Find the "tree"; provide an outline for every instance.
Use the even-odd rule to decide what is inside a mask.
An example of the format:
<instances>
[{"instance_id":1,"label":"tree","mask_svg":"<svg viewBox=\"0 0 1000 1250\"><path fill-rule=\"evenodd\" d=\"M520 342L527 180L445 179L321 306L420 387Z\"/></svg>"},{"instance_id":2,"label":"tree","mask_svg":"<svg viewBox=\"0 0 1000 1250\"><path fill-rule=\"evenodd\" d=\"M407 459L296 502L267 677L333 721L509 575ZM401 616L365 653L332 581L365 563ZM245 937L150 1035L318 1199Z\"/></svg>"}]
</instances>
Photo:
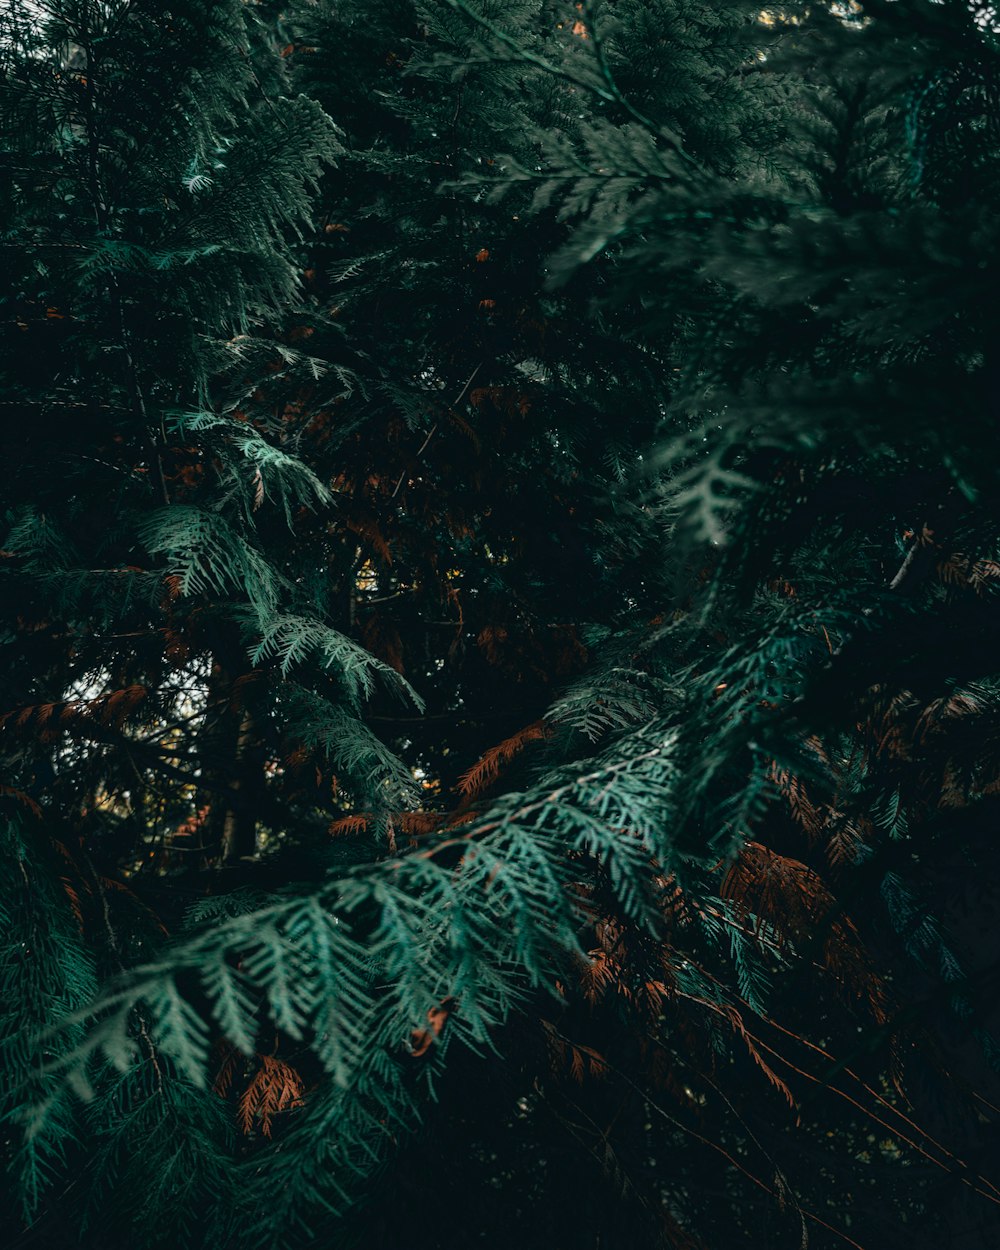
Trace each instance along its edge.
<instances>
[{"instance_id":1,"label":"tree","mask_svg":"<svg viewBox=\"0 0 1000 1250\"><path fill-rule=\"evenodd\" d=\"M206 677L239 625L272 632L283 583L279 566L265 553L268 511L320 505L330 493L307 467L237 417L243 391L284 349L276 339L267 360L258 327L293 314L299 285L292 252L318 172L338 151L335 129L314 102L289 94L273 36L250 8L235 2L219 4L60 3L6 7L2 32L4 327L4 690L5 1142L17 1209L30 1220L47 1211L56 1242L79 1234L111 1239L122 1225L148 1241L183 1239L208 1195L228 1183L219 1157L227 1132L217 1101L169 1074L142 1015L132 1018L142 1060L126 1072L104 1071L87 1110L43 1067L80 1040L79 1025L42 1044L37 1031L71 1016L123 967L152 956L193 896L143 886L159 870L167 832L199 823L205 789L221 834L232 828L238 781L209 751L234 752L229 705L205 704ZM64 1169L88 1177L71 1206L46 1206L46 1193L66 1185ZM238 380L224 366L257 351ZM121 1205L103 1212L109 1186Z\"/></svg>"},{"instance_id":2,"label":"tree","mask_svg":"<svg viewBox=\"0 0 1000 1250\"><path fill-rule=\"evenodd\" d=\"M993 19L959 4L825 9L618 3L434 3L190 7L190 42L142 6L103 6L99 33L63 4L44 44L13 49L7 115L28 118L6 154L16 243L55 227L40 169L81 197L59 239L119 259L20 279L38 306L74 315L39 319L54 372L19 354L10 365L15 398L52 414L64 388L123 410L50 443L26 422L5 550L22 612L9 623L10 986L25 1006L9 1023L18 1072L7 1120L20 1192L42 1238L102 1245L139 1220L141 1244L286 1245L352 1234L365 1246L500 1244L512 1219L527 1245L880 1245L993 1244L994 1062L991 803L996 780L991 423L992 272ZM54 443L112 467L119 501L106 531L107 479L81 461L68 487L46 475ZM142 168L120 154L162 114L166 157ZM162 107L163 76L135 74L143 54L193 84L181 108ZM329 157L307 237L289 246L318 157ZM30 91L69 101L48 130L35 127ZM237 222L228 178L237 168L259 201ZM412 1131L421 1123L450 1166L441 1177ZM412 681L428 710L390 704ZM284 109L302 119L298 147L281 127ZM210 173L187 163L192 146L218 160ZM149 908L180 934L164 944Z\"/></svg>"}]
</instances>

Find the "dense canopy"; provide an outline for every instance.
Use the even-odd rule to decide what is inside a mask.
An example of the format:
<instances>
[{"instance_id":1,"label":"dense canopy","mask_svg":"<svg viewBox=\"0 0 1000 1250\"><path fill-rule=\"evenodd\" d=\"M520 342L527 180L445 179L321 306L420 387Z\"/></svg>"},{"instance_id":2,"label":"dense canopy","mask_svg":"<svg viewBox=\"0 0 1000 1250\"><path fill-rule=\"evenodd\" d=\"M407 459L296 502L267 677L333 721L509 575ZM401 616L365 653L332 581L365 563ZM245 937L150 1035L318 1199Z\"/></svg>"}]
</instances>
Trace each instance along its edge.
<instances>
[{"instance_id":1,"label":"dense canopy","mask_svg":"<svg viewBox=\"0 0 1000 1250\"><path fill-rule=\"evenodd\" d=\"M772 6L674 0L5 0L0 3L0 1023L0 1130L11 1246L47 1250L297 1250L308 1245L420 1250L764 1250L995 1250L1000 1232L1000 659L1000 304L1000 26L992 6L964 0L893 0Z\"/></svg>"}]
</instances>

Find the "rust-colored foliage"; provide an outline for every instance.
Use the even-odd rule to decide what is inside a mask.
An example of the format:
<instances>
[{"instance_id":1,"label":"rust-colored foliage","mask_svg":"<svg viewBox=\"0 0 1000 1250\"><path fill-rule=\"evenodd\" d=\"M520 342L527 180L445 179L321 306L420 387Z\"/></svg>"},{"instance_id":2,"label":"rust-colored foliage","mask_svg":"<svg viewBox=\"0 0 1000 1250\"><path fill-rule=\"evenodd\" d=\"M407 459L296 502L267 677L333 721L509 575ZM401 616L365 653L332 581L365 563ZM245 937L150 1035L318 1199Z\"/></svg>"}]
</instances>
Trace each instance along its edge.
<instances>
[{"instance_id":1,"label":"rust-colored foliage","mask_svg":"<svg viewBox=\"0 0 1000 1250\"><path fill-rule=\"evenodd\" d=\"M541 1022L547 1041L554 1071L568 1070L571 1077L577 1084L583 1084L585 1077L601 1078L607 1071L607 1058L595 1048L581 1042L572 1040L561 1033L553 1022L543 1018Z\"/></svg>"},{"instance_id":2,"label":"rust-colored foliage","mask_svg":"<svg viewBox=\"0 0 1000 1250\"><path fill-rule=\"evenodd\" d=\"M294 1067L273 1056L258 1055L259 1067L239 1099L238 1108L238 1123L243 1133L249 1136L257 1129L267 1138L271 1138L274 1118L279 1114L302 1106L304 1102L305 1086L304 1080Z\"/></svg>"},{"instance_id":3,"label":"rust-colored foliage","mask_svg":"<svg viewBox=\"0 0 1000 1250\"><path fill-rule=\"evenodd\" d=\"M720 888L720 896L740 905L754 931L780 947L790 942L804 948L818 939L822 953L822 966L826 969L839 996L850 1004L862 1006L878 1024L886 1022L888 1011L888 994L884 980L880 977L853 921L837 908L835 897L817 872L799 861L780 855L759 843L748 842L729 869Z\"/></svg>"},{"instance_id":4,"label":"rust-colored foliage","mask_svg":"<svg viewBox=\"0 0 1000 1250\"><path fill-rule=\"evenodd\" d=\"M817 840L823 827L824 817L822 809L813 803L800 779L787 770L781 769L775 764L772 768L771 775L780 793L787 799L793 819L803 829L811 843Z\"/></svg>"},{"instance_id":5,"label":"rust-colored foliage","mask_svg":"<svg viewBox=\"0 0 1000 1250\"><path fill-rule=\"evenodd\" d=\"M170 836L171 841L193 836L203 829L210 816L211 808L209 804L204 804L192 811L174 830Z\"/></svg>"},{"instance_id":6,"label":"rust-colored foliage","mask_svg":"<svg viewBox=\"0 0 1000 1250\"><path fill-rule=\"evenodd\" d=\"M147 697L149 692L146 686L138 683L91 698L38 704L11 710L0 716L0 726L15 725L20 728L31 727L45 734L57 734L59 730L89 723L94 723L119 729Z\"/></svg>"},{"instance_id":7,"label":"rust-colored foliage","mask_svg":"<svg viewBox=\"0 0 1000 1250\"><path fill-rule=\"evenodd\" d=\"M428 1025L426 1029L414 1030L411 1036L411 1055L415 1058L423 1057L441 1034L454 1007L454 1000L449 998L443 1001L438 1007L430 1008L427 1013Z\"/></svg>"},{"instance_id":8,"label":"rust-colored foliage","mask_svg":"<svg viewBox=\"0 0 1000 1250\"><path fill-rule=\"evenodd\" d=\"M376 611L366 622L362 630L362 639L367 649L401 674L405 672L402 640L398 629L394 623Z\"/></svg>"},{"instance_id":9,"label":"rust-colored foliage","mask_svg":"<svg viewBox=\"0 0 1000 1250\"><path fill-rule=\"evenodd\" d=\"M368 552L376 557L386 567L391 566L393 562L389 544L380 527L379 523L374 517L356 512L352 517L345 519L346 528L363 540Z\"/></svg>"},{"instance_id":10,"label":"rust-colored foliage","mask_svg":"<svg viewBox=\"0 0 1000 1250\"><path fill-rule=\"evenodd\" d=\"M470 798L479 795L498 779L503 768L531 742L542 740L552 735L552 728L543 720L538 720L526 726L490 749L460 777L456 787L462 795Z\"/></svg>"},{"instance_id":11,"label":"rust-colored foliage","mask_svg":"<svg viewBox=\"0 0 1000 1250\"><path fill-rule=\"evenodd\" d=\"M84 920L81 902L79 894L67 877L63 876L60 879L64 891L70 903L71 908L79 930L81 934L84 932Z\"/></svg>"},{"instance_id":12,"label":"rust-colored foliage","mask_svg":"<svg viewBox=\"0 0 1000 1250\"><path fill-rule=\"evenodd\" d=\"M412 839L428 834L441 826L447 818L447 813L417 810L413 811L396 812L390 817L388 822L391 827ZM356 813L336 819L328 827L327 832L334 836L357 834L366 832L373 820L372 813Z\"/></svg>"},{"instance_id":13,"label":"rust-colored foliage","mask_svg":"<svg viewBox=\"0 0 1000 1250\"><path fill-rule=\"evenodd\" d=\"M5 796L12 799L31 813L34 817L41 818L42 814L41 808L33 798L22 790L9 786L0 784L0 796Z\"/></svg>"},{"instance_id":14,"label":"rust-colored foliage","mask_svg":"<svg viewBox=\"0 0 1000 1250\"><path fill-rule=\"evenodd\" d=\"M991 583L995 583L1000 577L1000 563L990 559L975 559L958 552L951 552L944 555L935 568L939 580L945 585L963 589L967 588L972 590L978 595L982 595Z\"/></svg>"},{"instance_id":15,"label":"rust-colored foliage","mask_svg":"<svg viewBox=\"0 0 1000 1250\"><path fill-rule=\"evenodd\" d=\"M365 832L370 822L370 816L366 814L352 814L333 821L328 827L327 832L333 836L351 835Z\"/></svg>"},{"instance_id":16,"label":"rust-colored foliage","mask_svg":"<svg viewBox=\"0 0 1000 1250\"><path fill-rule=\"evenodd\" d=\"M474 407L481 409L487 406L497 413L510 419L526 416L532 407L532 397L521 388L509 386L484 386L471 390L469 398ZM492 308L495 302L488 300L482 302L481 306Z\"/></svg>"},{"instance_id":17,"label":"rust-colored foliage","mask_svg":"<svg viewBox=\"0 0 1000 1250\"><path fill-rule=\"evenodd\" d=\"M807 939L833 906L833 897L819 874L802 862L779 854L758 842L746 842L726 874L720 888L720 897L736 902L753 920L757 932L766 924L778 935L778 941Z\"/></svg>"}]
</instances>

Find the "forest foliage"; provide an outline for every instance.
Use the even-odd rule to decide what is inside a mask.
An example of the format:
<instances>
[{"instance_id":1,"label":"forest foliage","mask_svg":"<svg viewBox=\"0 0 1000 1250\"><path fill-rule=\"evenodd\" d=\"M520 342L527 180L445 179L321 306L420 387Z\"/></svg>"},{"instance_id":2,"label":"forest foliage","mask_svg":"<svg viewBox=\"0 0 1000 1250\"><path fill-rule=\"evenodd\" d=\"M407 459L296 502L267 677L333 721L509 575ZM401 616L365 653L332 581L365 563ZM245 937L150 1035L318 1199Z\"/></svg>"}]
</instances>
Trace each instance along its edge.
<instances>
[{"instance_id":1,"label":"forest foliage","mask_svg":"<svg viewBox=\"0 0 1000 1250\"><path fill-rule=\"evenodd\" d=\"M828 1247L993 1250L1000 1227L1000 877L994 830L1000 772L997 276L1000 266L1000 31L992 7L962 0L760 5L666 0L9 0L0 7L1 416L0 655L0 1133L16 1247L496 1247Z\"/></svg>"}]
</instances>

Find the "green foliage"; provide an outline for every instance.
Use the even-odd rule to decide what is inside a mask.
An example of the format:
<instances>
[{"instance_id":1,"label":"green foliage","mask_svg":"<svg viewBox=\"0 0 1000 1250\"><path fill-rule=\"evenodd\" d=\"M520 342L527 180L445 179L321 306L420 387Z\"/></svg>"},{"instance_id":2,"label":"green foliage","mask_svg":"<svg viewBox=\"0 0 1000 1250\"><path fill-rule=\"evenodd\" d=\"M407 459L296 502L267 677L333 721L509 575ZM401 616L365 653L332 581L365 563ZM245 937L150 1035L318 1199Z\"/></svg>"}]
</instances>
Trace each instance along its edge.
<instances>
[{"instance_id":1,"label":"green foliage","mask_svg":"<svg viewBox=\"0 0 1000 1250\"><path fill-rule=\"evenodd\" d=\"M180 415L172 423L178 436L214 431L221 442L220 451L231 446L243 457L250 472L241 474L228 464L229 483L240 496L247 514L256 511L265 499L273 499L280 503L288 525L292 528L292 505L308 506L328 504L331 499L329 490L305 463L268 441L254 427L213 413L199 412Z\"/></svg>"},{"instance_id":2,"label":"green foliage","mask_svg":"<svg viewBox=\"0 0 1000 1250\"><path fill-rule=\"evenodd\" d=\"M997 73L993 12L953 2L837 6L467 0L170 5L48 0L36 22L9 6L0 25L4 411L11 414L2 555L2 1137L14 1208L40 1246L286 1247L358 1235L366 1248L507 1243L508 1221L487 1219L492 1188L525 1246L885 1246L902 1230L918 1250L969 1224L968 1250L992 1245L996 946L993 808L1000 769L995 422ZM457 1178L428 1175L426 1158L451 1133ZM929 1177L951 1186L936 1208Z\"/></svg>"},{"instance_id":3,"label":"green foliage","mask_svg":"<svg viewBox=\"0 0 1000 1250\"><path fill-rule=\"evenodd\" d=\"M3 1067L7 1084L1 1113L5 1136L17 1143L10 1162L14 1186L12 1194L21 1212L31 1218L43 1196L70 1161L79 1131L80 1110L69 1086L44 1073L38 1050L40 1032L63 1024L63 1030L51 1040L45 1058L50 1061L67 1053L82 1037L80 1026L64 1023L94 998L98 985L93 954L84 945L73 918L70 896L60 888L58 866L34 854L21 820L7 818L3 828L4 895L0 912L6 947L3 965Z\"/></svg>"},{"instance_id":4,"label":"green foliage","mask_svg":"<svg viewBox=\"0 0 1000 1250\"><path fill-rule=\"evenodd\" d=\"M271 566L253 547L220 516L193 506L172 505L149 513L136 533L139 541L154 556L166 556L169 561L165 575L176 578L180 593L186 596L230 593L239 598L245 594L253 608L265 619L275 612L279 598L280 588Z\"/></svg>"},{"instance_id":5,"label":"green foliage","mask_svg":"<svg viewBox=\"0 0 1000 1250\"><path fill-rule=\"evenodd\" d=\"M343 684L349 701L356 707L374 692L376 678L380 678L403 695L412 699L418 708L422 706L419 696L399 673L345 636L318 622L291 615L268 616L260 641L251 652L251 662L256 665L266 658L280 659L280 669L284 677L297 664L313 658L321 669L332 669Z\"/></svg>"}]
</instances>

